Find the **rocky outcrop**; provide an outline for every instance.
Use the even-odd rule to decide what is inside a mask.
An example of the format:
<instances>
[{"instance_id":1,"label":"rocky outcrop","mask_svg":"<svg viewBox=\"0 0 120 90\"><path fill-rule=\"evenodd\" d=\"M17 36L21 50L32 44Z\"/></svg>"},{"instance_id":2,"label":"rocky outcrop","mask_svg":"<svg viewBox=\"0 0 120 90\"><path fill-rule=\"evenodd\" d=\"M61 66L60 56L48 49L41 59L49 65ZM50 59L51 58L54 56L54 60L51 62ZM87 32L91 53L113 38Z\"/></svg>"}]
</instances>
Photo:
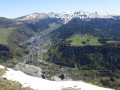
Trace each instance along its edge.
<instances>
[{"instance_id":1,"label":"rocky outcrop","mask_svg":"<svg viewBox=\"0 0 120 90\"><path fill-rule=\"evenodd\" d=\"M52 79L50 80L55 81L62 81L62 79L57 76L54 76L50 78Z\"/></svg>"},{"instance_id":2,"label":"rocky outcrop","mask_svg":"<svg viewBox=\"0 0 120 90\"><path fill-rule=\"evenodd\" d=\"M26 74L36 77L42 78L43 75L42 70L41 68L36 66L24 64L20 63L21 64L17 64L15 67L16 70L19 70L25 73Z\"/></svg>"},{"instance_id":3,"label":"rocky outcrop","mask_svg":"<svg viewBox=\"0 0 120 90\"><path fill-rule=\"evenodd\" d=\"M52 76L51 79L53 81L71 81L72 79L68 77L66 76L68 75L62 74L58 75L60 76Z\"/></svg>"},{"instance_id":4,"label":"rocky outcrop","mask_svg":"<svg viewBox=\"0 0 120 90\"><path fill-rule=\"evenodd\" d=\"M18 62L16 60L15 62L11 62L3 63L3 65L10 68L14 68L15 66Z\"/></svg>"}]
</instances>

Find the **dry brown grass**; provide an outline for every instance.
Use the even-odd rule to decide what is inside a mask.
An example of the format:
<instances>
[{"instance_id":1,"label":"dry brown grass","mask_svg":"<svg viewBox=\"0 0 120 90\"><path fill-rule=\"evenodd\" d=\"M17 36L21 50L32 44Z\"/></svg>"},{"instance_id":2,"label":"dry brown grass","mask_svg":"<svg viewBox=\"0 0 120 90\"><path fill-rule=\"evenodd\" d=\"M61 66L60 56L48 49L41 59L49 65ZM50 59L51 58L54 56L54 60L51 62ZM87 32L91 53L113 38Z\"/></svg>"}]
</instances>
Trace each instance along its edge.
<instances>
[{"instance_id":1,"label":"dry brown grass","mask_svg":"<svg viewBox=\"0 0 120 90\"><path fill-rule=\"evenodd\" d=\"M26 88L22 88L22 85L20 83L13 81L8 80L4 78L0 77L0 90L34 90L28 87Z\"/></svg>"},{"instance_id":2,"label":"dry brown grass","mask_svg":"<svg viewBox=\"0 0 120 90\"><path fill-rule=\"evenodd\" d=\"M3 76L5 73L7 69L6 66L4 69L0 68L0 76Z\"/></svg>"},{"instance_id":3,"label":"dry brown grass","mask_svg":"<svg viewBox=\"0 0 120 90\"><path fill-rule=\"evenodd\" d=\"M34 90L28 87L24 88L22 88L22 86L20 83L13 81L7 80L6 78L2 78L1 75L2 77L5 73L7 69L6 67L3 69L0 68L0 86L0 90Z\"/></svg>"}]
</instances>

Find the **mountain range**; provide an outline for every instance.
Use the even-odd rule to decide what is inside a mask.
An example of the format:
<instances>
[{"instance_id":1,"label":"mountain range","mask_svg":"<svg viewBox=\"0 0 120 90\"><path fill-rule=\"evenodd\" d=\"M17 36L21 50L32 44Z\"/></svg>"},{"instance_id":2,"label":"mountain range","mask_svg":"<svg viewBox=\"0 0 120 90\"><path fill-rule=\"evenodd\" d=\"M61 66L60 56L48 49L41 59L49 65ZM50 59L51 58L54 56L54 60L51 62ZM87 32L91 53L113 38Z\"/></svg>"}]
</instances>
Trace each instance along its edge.
<instances>
[{"instance_id":1,"label":"mountain range","mask_svg":"<svg viewBox=\"0 0 120 90\"><path fill-rule=\"evenodd\" d=\"M111 15L107 13L101 12L87 12L78 10L74 12L70 11L58 13L51 12L49 13L35 13L21 17L17 18L18 19L23 21L26 20L31 20L45 18L49 17L52 18L60 18L65 21L69 21L73 18L78 18L82 19L87 18L120 18L120 16L118 15Z\"/></svg>"}]
</instances>

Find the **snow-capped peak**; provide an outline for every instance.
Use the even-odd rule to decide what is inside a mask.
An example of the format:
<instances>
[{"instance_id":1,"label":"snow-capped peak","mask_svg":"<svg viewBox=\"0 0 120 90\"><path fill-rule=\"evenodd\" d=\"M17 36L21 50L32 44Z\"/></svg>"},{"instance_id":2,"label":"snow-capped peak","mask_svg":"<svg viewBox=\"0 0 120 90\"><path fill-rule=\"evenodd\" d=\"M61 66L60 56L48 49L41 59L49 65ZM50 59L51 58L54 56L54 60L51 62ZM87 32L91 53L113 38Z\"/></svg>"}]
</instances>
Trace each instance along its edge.
<instances>
[{"instance_id":1,"label":"snow-capped peak","mask_svg":"<svg viewBox=\"0 0 120 90\"><path fill-rule=\"evenodd\" d=\"M20 20L31 20L44 18L48 17L53 18L60 18L66 21L67 20L68 21L72 19L73 18L111 18L114 16L104 12L94 12L82 11L78 10L74 12L72 11L63 12L57 13L52 12L48 13L35 13L28 15Z\"/></svg>"}]
</instances>

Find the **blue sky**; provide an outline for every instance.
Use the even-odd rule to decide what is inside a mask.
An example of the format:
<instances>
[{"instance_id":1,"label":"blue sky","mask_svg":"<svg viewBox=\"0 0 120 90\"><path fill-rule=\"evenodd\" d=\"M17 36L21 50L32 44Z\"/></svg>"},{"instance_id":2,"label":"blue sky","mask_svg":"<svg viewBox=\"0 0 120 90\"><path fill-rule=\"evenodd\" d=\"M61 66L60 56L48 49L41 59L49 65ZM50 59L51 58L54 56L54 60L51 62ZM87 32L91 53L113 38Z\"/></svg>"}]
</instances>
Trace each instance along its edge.
<instances>
[{"instance_id":1,"label":"blue sky","mask_svg":"<svg viewBox=\"0 0 120 90\"><path fill-rule=\"evenodd\" d=\"M0 3L0 17L14 18L22 16L36 12L40 13L45 12L45 13L50 12L56 12L69 11L73 11L80 10L93 12L97 11L100 12L104 12L112 14L120 14L120 0L1 0Z\"/></svg>"}]
</instances>

